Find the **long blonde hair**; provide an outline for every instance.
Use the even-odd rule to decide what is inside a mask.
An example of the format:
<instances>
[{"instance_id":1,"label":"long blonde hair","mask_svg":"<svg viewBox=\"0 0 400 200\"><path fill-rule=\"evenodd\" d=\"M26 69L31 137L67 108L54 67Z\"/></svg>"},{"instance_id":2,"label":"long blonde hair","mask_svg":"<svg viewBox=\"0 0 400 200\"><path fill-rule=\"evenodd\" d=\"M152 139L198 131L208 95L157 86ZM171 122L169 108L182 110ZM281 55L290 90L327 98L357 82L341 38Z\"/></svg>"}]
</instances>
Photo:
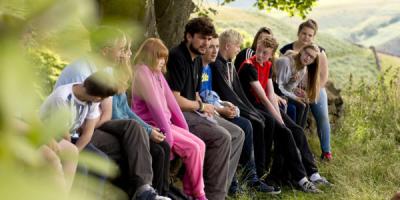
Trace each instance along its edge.
<instances>
[{"instance_id":1,"label":"long blonde hair","mask_svg":"<svg viewBox=\"0 0 400 200\"><path fill-rule=\"evenodd\" d=\"M167 48L161 40L157 38L147 38L142 44L139 48L134 58L133 63L133 71L135 71L135 66L139 64L143 64L147 65L151 70L157 69L156 68L158 64L158 60L159 58L163 58L165 59L165 63L167 63L168 55L168 50ZM164 65L161 71L166 74L166 65Z\"/></svg>"},{"instance_id":2,"label":"long blonde hair","mask_svg":"<svg viewBox=\"0 0 400 200\"><path fill-rule=\"evenodd\" d=\"M319 75L320 71L319 62L319 55L320 51L318 46L314 44L311 44L303 46L298 53L293 54L293 57L295 61L296 69L298 69L302 67L301 61L300 60L301 56L305 51L307 49L311 49L319 53L317 55L313 62L307 66L307 86L306 91L308 95L308 98L312 101L316 101L319 95L319 81L320 77Z\"/></svg>"}]
</instances>

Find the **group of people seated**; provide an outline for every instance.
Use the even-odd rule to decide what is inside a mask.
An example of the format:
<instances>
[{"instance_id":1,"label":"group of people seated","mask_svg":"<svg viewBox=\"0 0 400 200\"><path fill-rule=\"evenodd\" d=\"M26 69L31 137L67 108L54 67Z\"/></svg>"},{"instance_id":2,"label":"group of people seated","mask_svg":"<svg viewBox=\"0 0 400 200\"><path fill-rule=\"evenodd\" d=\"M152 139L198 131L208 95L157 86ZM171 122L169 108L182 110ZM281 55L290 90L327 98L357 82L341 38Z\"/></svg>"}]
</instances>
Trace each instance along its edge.
<instances>
[{"instance_id":1,"label":"group of people seated","mask_svg":"<svg viewBox=\"0 0 400 200\"><path fill-rule=\"evenodd\" d=\"M299 25L298 40L283 47L279 58L275 56L279 45L271 29L263 27L257 32L251 47L240 51L243 39L240 33L232 29L226 30L218 35L211 20L205 16L192 19L186 24L183 41L169 50L159 38L148 38L141 45L132 58L131 39L119 29L106 26L98 27L90 36L91 52L65 67L59 77L53 91L41 106L40 117L45 122L52 119L57 112L64 109L70 111L70 121L58 123L68 126L68 131L63 138L55 138L40 149L58 172L56 176L67 195L73 183L78 164L77 158L80 151L89 151L105 159L114 161L120 168L122 183L118 185L134 200L164 200L176 198L170 191L170 160L181 158L184 168L182 180L183 198L198 200L221 200L240 193L243 183L251 190L271 194L280 194L282 185L290 185L309 193L320 193L319 185L332 186L330 182L320 174L304 133L304 127L309 107L316 118L322 153L321 158L325 160L333 159L330 149L330 131L325 84L328 78L327 59L324 49L312 42L318 30L316 21L308 20ZM104 183L108 178L89 171L80 165L78 170L93 174L100 183ZM237 167L241 166L242 176L238 178ZM99 184L99 198L103 189L103 184ZM72 156L59 156L65 152Z\"/></svg>"}]
</instances>

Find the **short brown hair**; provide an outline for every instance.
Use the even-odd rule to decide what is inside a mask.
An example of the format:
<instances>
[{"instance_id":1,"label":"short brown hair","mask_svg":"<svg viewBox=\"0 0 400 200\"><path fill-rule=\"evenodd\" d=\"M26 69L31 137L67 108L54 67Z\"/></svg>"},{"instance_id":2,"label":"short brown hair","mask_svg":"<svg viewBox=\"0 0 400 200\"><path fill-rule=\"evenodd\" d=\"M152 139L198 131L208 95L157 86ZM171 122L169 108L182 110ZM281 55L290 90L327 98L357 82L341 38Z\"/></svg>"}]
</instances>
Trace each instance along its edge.
<instances>
[{"instance_id":1,"label":"short brown hair","mask_svg":"<svg viewBox=\"0 0 400 200\"><path fill-rule=\"evenodd\" d=\"M265 33L269 34L269 35L273 36L273 33L271 29L267 27L261 27L257 32L253 40L253 42L251 48L254 49L256 48L257 44L257 42L259 39L260 34Z\"/></svg>"},{"instance_id":2,"label":"short brown hair","mask_svg":"<svg viewBox=\"0 0 400 200\"><path fill-rule=\"evenodd\" d=\"M312 19L309 19L305 21L299 25L298 32L297 34L299 34L303 28L308 27L306 28L310 28L314 30L314 36L315 36L318 30L318 25L316 21Z\"/></svg>"},{"instance_id":3,"label":"short brown hair","mask_svg":"<svg viewBox=\"0 0 400 200\"><path fill-rule=\"evenodd\" d=\"M273 36L270 35L266 37L257 41L257 45L262 45L266 48L272 48L273 50L273 54L274 56L275 52L277 49L279 45L277 41Z\"/></svg>"},{"instance_id":4,"label":"short brown hair","mask_svg":"<svg viewBox=\"0 0 400 200\"><path fill-rule=\"evenodd\" d=\"M168 57L168 50L167 48L161 40L157 38L147 38L149 39L145 40L139 48L134 58L134 65L140 64L144 64L148 66L151 70L156 68L158 63L157 62L159 58L163 58L165 59L165 63L167 63ZM161 72L165 73L166 71L166 66L164 65Z\"/></svg>"},{"instance_id":5,"label":"short brown hair","mask_svg":"<svg viewBox=\"0 0 400 200\"><path fill-rule=\"evenodd\" d=\"M214 36L215 33L216 35L216 31L211 19L207 17L199 17L191 19L187 24L186 23L184 34L184 39L185 43L187 41L186 36L188 32L192 37L196 33L209 36Z\"/></svg>"},{"instance_id":6,"label":"short brown hair","mask_svg":"<svg viewBox=\"0 0 400 200\"><path fill-rule=\"evenodd\" d=\"M83 84L87 94L91 96L99 97L104 98L117 94L118 90L118 85L115 80L115 79L112 74L104 71L100 71L91 75L87 78L85 80Z\"/></svg>"}]
</instances>

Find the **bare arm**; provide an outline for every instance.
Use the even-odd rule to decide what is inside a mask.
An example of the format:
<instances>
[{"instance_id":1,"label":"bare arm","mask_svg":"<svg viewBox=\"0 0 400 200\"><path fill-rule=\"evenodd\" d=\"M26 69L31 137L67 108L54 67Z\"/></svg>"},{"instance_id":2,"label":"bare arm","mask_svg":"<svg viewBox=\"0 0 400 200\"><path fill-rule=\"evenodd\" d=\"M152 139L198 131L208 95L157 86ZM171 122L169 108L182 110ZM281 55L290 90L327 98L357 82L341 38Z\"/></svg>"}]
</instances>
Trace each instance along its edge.
<instances>
[{"instance_id":1,"label":"bare arm","mask_svg":"<svg viewBox=\"0 0 400 200\"><path fill-rule=\"evenodd\" d=\"M199 103L197 101L193 101L186 98L180 95L180 92L176 91L173 91L173 94L178 104L182 111L195 111L199 109ZM197 94L196 97L197 99Z\"/></svg>"},{"instance_id":2,"label":"bare arm","mask_svg":"<svg viewBox=\"0 0 400 200\"><path fill-rule=\"evenodd\" d=\"M328 80L329 72L328 65L328 61L327 57L325 53L325 51L324 51L320 53L319 61L320 73L320 86L321 88L325 86L325 85Z\"/></svg>"},{"instance_id":3,"label":"bare arm","mask_svg":"<svg viewBox=\"0 0 400 200\"><path fill-rule=\"evenodd\" d=\"M279 110L280 109L276 110L275 107L268 97L266 95L259 81L252 81L254 82L250 82L250 84L253 89L256 93L258 97L261 101L262 103L279 123L284 124ZM274 97L273 97L274 99L276 98Z\"/></svg>"},{"instance_id":4,"label":"bare arm","mask_svg":"<svg viewBox=\"0 0 400 200\"><path fill-rule=\"evenodd\" d=\"M99 119L100 118L95 118L97 119L86 119L84 124L82 128L82 131L78 140L76 143L77 148L78 146L79 151L82 151L85 146L89 143L92 137L94 130L96 124Z\"/></svg>"},{"instance_id":5,"label":"bare arm","mask_svg":"<svg viewBox=\"0 0 400 200\"><path fill-rule=\"evenodd\" d=\"M106 122L110 120L111 120L112 116L112 97L109 97L105 99L100 103L101 113L100 117L95 127L97 128L104 124Z\"/></svg>"}]
</instances>

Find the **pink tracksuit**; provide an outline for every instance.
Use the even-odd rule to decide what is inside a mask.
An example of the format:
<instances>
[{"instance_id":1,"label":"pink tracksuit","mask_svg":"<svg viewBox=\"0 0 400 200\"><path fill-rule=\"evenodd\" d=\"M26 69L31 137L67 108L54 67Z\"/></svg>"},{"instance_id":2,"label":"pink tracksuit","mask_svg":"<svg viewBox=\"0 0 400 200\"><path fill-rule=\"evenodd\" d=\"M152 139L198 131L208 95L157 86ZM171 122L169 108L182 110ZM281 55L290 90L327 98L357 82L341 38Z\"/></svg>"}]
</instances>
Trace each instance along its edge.
<instances>
[{"instance_id":1,"label":"pink tracksuit","mask_svg":"<svg viewBox=\"0 0 400 200\"><path fill-rule=\"evenodd\" d=\"M205 195L204 188L203 171L203 167L205 152L205 145L203 141L193 134L188 131L188 126L172 92L162 73L153 71L145 65L136 65L132 85L132 110L146 122L158 128L165 133L166 139L171 148L171 152L176 154L182 158L183 162L186 166L186 171L183 180L184 193L197 198Z\"/></svg>"}]
</instances>

